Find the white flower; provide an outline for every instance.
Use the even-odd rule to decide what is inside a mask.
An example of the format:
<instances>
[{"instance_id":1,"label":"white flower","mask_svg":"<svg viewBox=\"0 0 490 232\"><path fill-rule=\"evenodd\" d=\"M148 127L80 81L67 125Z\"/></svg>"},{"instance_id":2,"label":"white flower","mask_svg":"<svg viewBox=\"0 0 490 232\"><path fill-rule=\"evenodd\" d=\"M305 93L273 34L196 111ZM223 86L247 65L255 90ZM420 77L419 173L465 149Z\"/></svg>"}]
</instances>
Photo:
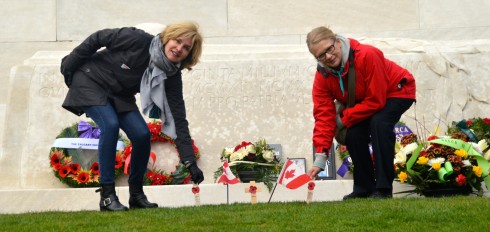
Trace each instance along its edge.
<instances>
[{"instance_id":1,"label":"white flower","mask_svg":"<svg viewBox=\"0 0 490 232\"><path fill-rule=\"evenodd\" d=\"M443 164L445 160L444 158L440 157L436 158L434 158L429 160L427 164L427 165L431 166L436 163L438 163Z\"/></svg>"},{"instance_id":2,"label":"white flower","mask_svg":"<svg viewBox=\"0 0 490 232\"><path fill-rule=\"evenodd\" d=\"M414 143L409 144L404 147L403 146L395 156L394 162L395 164L400 163L405 163L407 158L407 155L412 153L418 146L418 144L414 142Z\"/></svg>"},{"instance_id":3,"label":"white flower","mask_svg":"<svg viewBox=\"0 0 490 232\"><path fill-rule=\"evenodd\" d=\"M262 155L264 159L268 162L270 162L274 160L274 153L270 150L265 150Z\"/></svg>"},{"instance_id":4,"label":"white flower","mask_svg":"<svg viewBox=\"0 0 490 232\"><path fill-rule=\"evenodd\" d=\"M483 151L488 148L489 145L488 144L485 139L481 140L480 140L477 145L479 146L477 147L481 150L479 151Z\"/></svg>"},{"instance_id":5,"label":"white flower","mask_svg":"<svg viewBox=\"0 0 490 232\"><path fill-rule=\"evenodd\" d=\"M484 157L485 159L490 161L490 150L488 150L484 155Z\"/></svg>"},{"instance_id":6,"label":"white flower","mask_svg":"<svg viewBox=\"0 0 490 232\"><path fill-rule=\"evenodd\" d=\"M403 150L401 150L395 155L394 164L402 163L405 163L407 158L407 156Z\"/></svg>"},{"instance_id":7,"label":"white flower","mask_svg":"<svg viewBox=\"0 0 490 232\"><path fill-rule=\"evenodd\" d=\"M252 154L256 154L256 150L254 145L253 144L249 144L251 145L246 146L246 150L247 152Z\"/></svg>"},{"instance_id":8,"label":"white flower","mask_svg":"<svg viewBox=\"0 0 490 232\"><path fill-rule=\"evenodd\" d=\"M239 157L239 153L237 152L233 152L230 156L230 160L231 162L236 161L240 159Z\"/></svg>"},{"instance_id":9,"label":"white flower","mask_svg":"<svg viewBox=\"0 0 490 232\"><path fill-rule=\"evenodd\" d=\"M242 148L240 149L235 153L238 153L239 160L243 160L249 153L246 149Z\"/></svg>"},{"instance_id":10,"label":"white flower","mask_svg":"<svg viewBox=\"0 0 490 232\"><path fill-rule=\"evenodd\" d=\"M472 166L472 165L469 160L464 160L462 161L464 165L463 164L464 167L471 166Z\"/></svg>"},{"instance_id":11,"label":"white flower","mask_svg":"<svg viewBox=\"0 0 490 232\"><path fill-rule=\"evenodd\" d=\"M405 152L405 154L411 154L418 146L418 144L414 142L410 144L409 144L402 148L402 150L406 151Z\"/></svg>"},{"instance_id":12,"label":"white flower","mask_svg":"<svg viewBox=\"0 0 490 232\"><path fill-rule=\"evenodd\" d=\"M224 148L222 152L222 156L228 158L229 158L232 153L233 153L234 149L235 148Z\"/></svg>"}]
</instances>

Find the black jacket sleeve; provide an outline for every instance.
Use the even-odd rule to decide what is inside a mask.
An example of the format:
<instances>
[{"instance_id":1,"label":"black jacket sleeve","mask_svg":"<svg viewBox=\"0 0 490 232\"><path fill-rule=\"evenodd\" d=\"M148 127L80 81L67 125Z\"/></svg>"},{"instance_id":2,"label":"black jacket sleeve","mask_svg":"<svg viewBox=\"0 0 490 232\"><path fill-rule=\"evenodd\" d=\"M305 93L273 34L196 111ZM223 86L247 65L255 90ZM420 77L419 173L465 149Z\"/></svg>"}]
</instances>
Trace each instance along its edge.
<instances>
[{"instance_id":1,"label":"black jacket sleeve","mask_svg":"<svg viewBox=\"0 0 490 232\"><path fill-rule=\"evenodd\" d=\"M186 114L185 103L183 97L183 89L182 78L180 74L179 75L167 78L165 84L165 88L170 109L173 117L175 121L177 137L175 141L178 151L180 155L181 162L184 163L189 161L194 163L196 160L194 151L192 145L192 140L190 135L188 126L188 122L186 118Z\"/></svg>"},{"instance_id":2,"label":"black jacket sleeve","mask_svg":"<svg viewBox=\"0 0 490 232\"><path fill-rule=\"evenodd\" d=\"M105 47L106 48L113 51L120 50L128 50L135 46L141 46L139 37L135 36L135 33L145 34L145 32L133 27L123 27L125 28L109 29L105 29L95 32L88 37L69 54L63 58L60 70L63 75L67 75L76 71L80 67L93 55L101 48Z\"/></svg>"}]
</instances>

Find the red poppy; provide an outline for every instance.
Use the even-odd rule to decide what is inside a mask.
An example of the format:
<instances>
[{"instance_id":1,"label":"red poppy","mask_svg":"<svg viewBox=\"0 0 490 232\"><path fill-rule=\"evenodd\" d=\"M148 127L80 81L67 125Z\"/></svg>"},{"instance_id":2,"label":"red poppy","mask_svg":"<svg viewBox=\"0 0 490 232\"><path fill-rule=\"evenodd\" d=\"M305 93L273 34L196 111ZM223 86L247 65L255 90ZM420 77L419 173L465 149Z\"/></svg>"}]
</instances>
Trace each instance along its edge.
<instances>
[{"instance_id":1,"label":"red poppy","mask_svg":"<svg viewBox=\"0 0 490 232\"><path fill-rule=\"evenodd\" d=\"M55 166L56 164L60 164L61 159L59 155L55 153L51 156L50 163L53 166Z\"/></svg>"},{"instance_id":2,"label":"red poppy","mask_svg":"<svg viewBox=\"0 0 490 232\"><path fill-rule=\"evenodd\" d=\"M483 120L486 124L490 125L490 118L484 118Z\"/></svg>"},{"instance_id":3,"label":"red poppy","mask_svg":"<svg viewBox=\"0 0 490 232\"><path fill-rule=\"evenodd\" d=\"M430 136L426 139L429 141L434 140L440 138L437 136L433 135L431 136Z\"/></svg>"},{"instance_id":4,"label":"red poppy","mask_svg":"<svg viewBox=\"0 0 490 232\"><path fill-rule=\"evenodd\" d=\"M466 179L466 178L463 174L459 174L456 178L455 180L459 186L461 186L465 185Z\"/></svg>"},{"instance_id":5,"label":"red poppy","mask_svg":"<svg viewBox=\"0 0 490 232\"><path fill-rule=\"evenodd\" d=\"M341 145L340 147L340 151L342 152L346 152L347 150L346 146L345 145Z\"/></svg>"},{"instance_id":6,"label":"red poppy","mask_svg":"<svg viewBox=\"0 0 490 232\"><path fill-rule=\"evenodd\" d=\"M99 167L99 163L98 162L94 162L96 163L93 163L90 169L93 175L99 175L100 173Z\"/></svg>"},{"instance_id":7,"label":"red poppy","mask_svg":"<svg viewBox=\"0 0 490 232\"><path fill-rule=\"evenodd\" d=\"M308 185L308 190L314 190L315 186L316 186L314 182L309 182Z\"/></svg>"},{"instance_id":8,"label":"red poppy","mask_svg":"<svg viewBox=\"0 0 490 232\"><path fill-rule=\"evenodd\" d=\"M146 175L148 179L152 180L154 177L155 173L152 171L148 171Z\"/></svg>"},{"instance_id":9,"label":"red poppy","mask_svg":"<svg viewBox=\"0 0 490 232\"><path fill-rule=\"evenodd\" d=\"M193 188L192 186L192 193L194 194L198 194L200 192L200 188L198 186L194 186Z\"/></svg>"},{"instance_id":10,"label":"red poppy","mask_svg":"<svg viewBox=\"0 0 490 232\"><path fill-rule=\"evenodd\" d=\"M90 180L90 176L88 172L84 171L85 172L80 172L77 177L78 184L79 183L84 184L88 182Z\"/></svg>"},{"instance_id":11,"label":"red poppy","mask_svg":"<svg viewBox=\"0 0 490 232\"><path fill-rule=\"evenodd\" d=\"M189 175L183 180L183 184L187 184L190 183L191 179L191 175Z\"/></svg>"},{"instance_id":12,"label":"red poppy","mask_svg":"<svg viewBox=\"0 0 490 232\"><path fill-rule=\"evenodd\" d=\"M468 126L472 125L473 123L471 120L467 120L466 123Z\"/></svg>"},{"instance_id":13,"label":"red poppy","mask_svg":"<svg viewBox=\"0 0 490 232\"><path fill-rule=\"evenodd\" d=\"M61 166L59 169L59 173L60 177L65 178L71 171L70 167L68 166Z\"/></svg>"},{"instance_id":14,"label":"red poppy","mask_svg":"<svg viewBox=\"0 0 490 232\"><path fill-rule=\"evenodd\" d=\"M257 187L255 186L250 186L249 188L249 192L253 194L256 193L257 189Z\"/></svg>"},{"instance_id":15,"label":"red poppy","mask_svg":"<svg viewBox=\"0 0 490 232\"><path fill-rule=\"evenodd\" d=\"M75 175L79 173L81 168L80 169L80 165L78 163L74 163L70 165L70 167L71 173Z\"/></svg>"},{"instance_id":16,"label":"red poppy","mask_svg":"<svg viewBox=\"0 0 490 232\"><path fill-rule=\"evenodd\" d=\"M62 166L59 162L58 164L53 165L53 170L58 171L59 171Z\"/></svg>"}]
</instances>

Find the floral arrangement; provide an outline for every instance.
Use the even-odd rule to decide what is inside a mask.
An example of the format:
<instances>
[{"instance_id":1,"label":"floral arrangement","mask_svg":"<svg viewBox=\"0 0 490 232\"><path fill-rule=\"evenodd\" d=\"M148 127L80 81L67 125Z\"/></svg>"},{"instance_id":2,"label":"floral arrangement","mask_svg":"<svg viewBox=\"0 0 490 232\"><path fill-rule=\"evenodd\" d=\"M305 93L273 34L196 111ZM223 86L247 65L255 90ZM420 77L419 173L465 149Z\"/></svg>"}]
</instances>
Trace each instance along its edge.
<instances>
[{"instance_id":1,"label":"floral arrangement","mask_svg":"<svg viewBox=\"0 0 490 232\"><path fill-rule=\"evenodd\" d=\"M221 161L227 161L232 172L236 176L243 182L245 178L240 174L244 171L253 171L256 175L254 179L257 182L263 182L268 187L269 191L272 189L274 180L276 180L281 168L280 162L273 149L267 144L266 140L262 138L253 143L244 141L241 143L233 147L227 147L222 150L221 155ZM215 182L223 172L222 165L214 174Z\"/></svg>"},{"instance_id":2,"label":"floral arrangement","mask_svg":"<svg viewBox=\"0 0 490 232\"><path fill-rule=\"evenodd\" d=\"M95 187L99 186L99 177L100 173L99 168L99 163L95 161L86 166L74 161L74 157L79 156L79 150L59 147L52 147L49 154L50 166L52 169L55 176L63 183L71 187L79 188L82 187ZM94 122L89 122L81 121L69 127L63 129L56 139L63 138L98 138L98 128L96 127ZM126 157L122 150L118 150L116 153L116 163L115 167L116 171L116 178L120 176L123 172L124 161ZM128 141L121 135L118 137L125 142Z\"/></svg>"},{"instance_id":3,"label":"floral arrangement","mask_svg":"<svg viewBox=\"0 0 490 232\"><path fill-rule=\"evenodd\" d=\"M490 120L486 119L475 118L475 119L466 120L464 124L453 122L451 127L449 127L446 136L429 136L426 141L419 141L415 134L411 134L403 136L399 144L400 148L396 154L394 161L396 174L400 182L410 184L415 186L414 192L422 195L429 190L437 188L459 188L470 194L475 188L477 195L482 196L483 191L481 182L485 181L487 187L490 182L489 173L489 166L490 152L488 152L488 140L490 137Z\"/></svg>"},{"instance_id":4,"label":"floral arrangement","mask_svg":"<svg viewBox=\"0 0 490 232\"><path fill-rule=\"evenodd\" d=\"M191 177L190 173L184 165L179 162L174 171L168 173L155 167L154 165L157 155L153 152L151 152L151 158L150 162L153 161L153 163L147 171L144 181L145 185L170 185L185 184L190 183ZM147 123L150 130L151 136L151 142L158 142L165 143L167 142L175 146L175 141L171 138L163 133L161 131L162 124L160 120L154 120ZM192 139L192 144L196 159L200 159L200 153L198 148ZM126 147L124 153L129 159L131 152L132 147L130 143L130 145ZM177 153L178 151L176 147Z\"/></svg>"}]
</instances>

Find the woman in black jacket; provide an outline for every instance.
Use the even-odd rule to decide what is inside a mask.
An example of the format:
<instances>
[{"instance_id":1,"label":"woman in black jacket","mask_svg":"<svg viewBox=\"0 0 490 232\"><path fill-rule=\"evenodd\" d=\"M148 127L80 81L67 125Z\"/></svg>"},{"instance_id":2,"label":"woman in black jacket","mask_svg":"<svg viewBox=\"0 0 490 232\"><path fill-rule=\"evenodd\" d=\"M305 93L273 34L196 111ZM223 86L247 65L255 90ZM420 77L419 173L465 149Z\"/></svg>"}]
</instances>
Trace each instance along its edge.
<instances>
[{"instance_id":1,"label":"woman in black jacket","mask_svg":"<svg viewBox=\"0 0 490 232\"><path fill-rule=\"evenodd\" d=\"M128 181L130 194L129 203L130 208L151 208L159 206L148 201L143 191L143 183L149 158L151 146L149 129L136 104L135 94L141 92L143 112L160 116L164 124L162 131L174 139L182 161L191 173L193 182L199 183L204 180L203 173L197 166L187 122L183 97L181 69L189 69L198 63L202 49L202 38L198 30L198 24L191 22L183 22L167 26L159 35L154 36L133 27L101 30L92 34L63 59L60 68L69 90L62 106L77 115L85 113L97 124L101 131L98 148L100 172L100 211L128 210L128 208L120 203L115 192L115 158L119 129L123 130L131 141L133 147L130 164L130 173Z\"/></svg>"}]
</instances>

